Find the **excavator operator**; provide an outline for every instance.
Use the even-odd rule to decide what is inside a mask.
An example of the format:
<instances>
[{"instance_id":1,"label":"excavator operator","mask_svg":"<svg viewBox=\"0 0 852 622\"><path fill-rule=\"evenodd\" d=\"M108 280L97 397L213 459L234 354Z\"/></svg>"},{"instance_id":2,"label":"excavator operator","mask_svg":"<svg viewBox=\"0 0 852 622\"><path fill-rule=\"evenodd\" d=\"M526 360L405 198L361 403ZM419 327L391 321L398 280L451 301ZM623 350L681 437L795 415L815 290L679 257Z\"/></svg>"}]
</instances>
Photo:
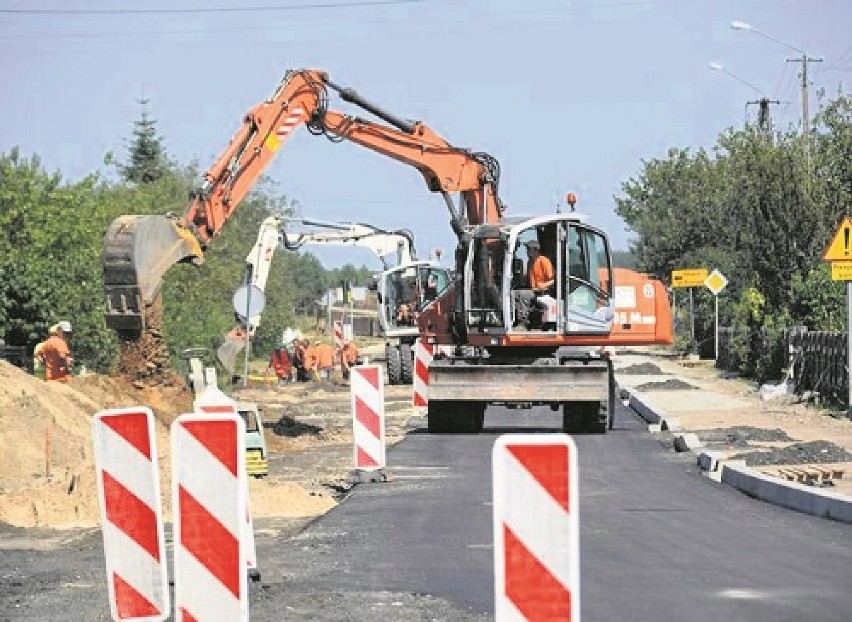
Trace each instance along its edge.
<instances>
[{"instance_id":1,"label":"excavator operator","mask_svg":"<svg viewBox=\"0 0 852 622\"><path fill-rule=\"evenodd\" d=\"M551 291L555 283L554 269L552 263L546 256L542 255L539 243L533 240L526 243L527 252L529 257L528 275L530 288L537 294L545 294Z\"/></svg>"}]
</instances>

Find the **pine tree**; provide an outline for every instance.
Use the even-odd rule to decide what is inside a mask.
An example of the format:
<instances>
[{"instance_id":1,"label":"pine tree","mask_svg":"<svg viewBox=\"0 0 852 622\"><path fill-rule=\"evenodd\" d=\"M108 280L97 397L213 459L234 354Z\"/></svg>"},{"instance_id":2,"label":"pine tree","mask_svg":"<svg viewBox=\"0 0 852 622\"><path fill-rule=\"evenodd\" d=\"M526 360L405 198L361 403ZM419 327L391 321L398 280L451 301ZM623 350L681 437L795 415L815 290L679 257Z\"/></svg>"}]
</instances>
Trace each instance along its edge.
<instances>
[{"instance_id":1,"label":"pine tree","mask_svg":"<svg viewBox=\"0 0 852 622\"><path fill-rule=\"evenodd\" d=\"M133 134L133 140L128 144L129 162L119 168L124 180L138 184L146 184L154 182L162 178L167 171L168 164L162 141L156 130L156 121L150 118L147 108L148 100L143 98L136 101L142 106L141 116L135 123Z\"/></svg>"}]
</instances>

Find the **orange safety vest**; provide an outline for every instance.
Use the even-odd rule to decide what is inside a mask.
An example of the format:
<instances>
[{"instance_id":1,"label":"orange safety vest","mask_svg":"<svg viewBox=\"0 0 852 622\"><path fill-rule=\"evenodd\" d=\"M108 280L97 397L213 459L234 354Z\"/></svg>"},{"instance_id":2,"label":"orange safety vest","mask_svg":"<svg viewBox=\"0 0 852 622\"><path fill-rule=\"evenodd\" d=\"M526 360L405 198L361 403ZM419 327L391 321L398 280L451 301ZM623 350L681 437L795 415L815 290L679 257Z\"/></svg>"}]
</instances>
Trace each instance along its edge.
<instances>
[{"instance_id":1,"label":"orange safety vest","mask_svg":"<svg viewBox=\"0 0 852 622\"><path fill-rule=\"evenodd\" d=\"M45 380L66 382L71 376L70 362L71 364L71 352L65 339L57 335L54 335L48 338L40 352L45 368Z\"/></svg>"},{"instance_id":2,"label":"orange safety vest","mask_svg":"<svg viewBox=\"0 0 852 622\"><path fill-rule=\"evenodd\" d=\"M544 289L543 283L554 279L554 272L553 267L549 259L543 255L539 255L534 261L529 271L530 288L535 289Z\"/></svg>"},{"instance_id":3,"label":"orange safety vest","mask_svg":"<svg viewBox=\"0 0 852 622\"><path fill-rule=\"evenodd\" d=\"M342 357L345 362L349 365L353 364L357 361L358 357L358 350L356 346L352 343L348 343L343 346L342 352Z\"/></svg>"},{"instance_id":4,"label":"orange safety vest","mask_svg":"<svg viewBox=\"0 0 852 622\"><path fill-rule=\"evenodd\" d=\"M334 365L334 349L330 344L323 343L316 347L316 354L318 361L318 365L319 369L331 369Z\"/></svg>"}]
</instances>

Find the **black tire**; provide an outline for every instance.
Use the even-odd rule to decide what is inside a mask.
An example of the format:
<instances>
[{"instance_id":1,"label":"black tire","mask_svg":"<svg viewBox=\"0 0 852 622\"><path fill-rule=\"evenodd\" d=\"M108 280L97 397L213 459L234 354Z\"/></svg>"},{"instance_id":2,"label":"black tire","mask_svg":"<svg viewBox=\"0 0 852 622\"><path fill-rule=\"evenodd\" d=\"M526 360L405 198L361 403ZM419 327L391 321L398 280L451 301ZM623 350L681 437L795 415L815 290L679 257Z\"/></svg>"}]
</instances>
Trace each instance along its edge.
<instances>
[{"instance_id":1,"label":"black tire","mask_svg":"<svg viewBox=\"0 0 852 622\"><path fill-rule=\"evenodd\" d=\"M581 403L571 402L567 402L562 404L562 431L567 434L583 433L586 429L586 420L581 407Z\"/></svg>"},{"instance_id":2,"label":"black tire","mask_svg":"<svg viewBox=\"0 0 852 622\"><path fill-rule=\"evenodd\" d=\"M391 385L397 385L401 384L402 374L402 367L399 348L391 346L386 346L385 355L386 353L386 362L388 377L388 383Z\"/></svg>"},{"instance_id":3,"label":"black tire","mask_svg":"<svg viewBox=\"0 0 852 622\"><path fill-rule=\"evenodd\" d=\"M472 433L479 433L483 431L486 404L482 403L473 403L469 405L471 412Z\"/></svg>"},{"instance_id":4,"label":"black tire","mask_svg":"<svg viewBox=\"0 0 852 622\"><path fill-rule=\"evenodd\" d=\"M599 434L606 434L610 427L611 410L609 408L609 398L605 401L593 403L597 408L589 407L588 422L588 429L590 433Z\"/></svg>"},{"instance_id":5,"label":"black tire","mask_svg":"<svg viewBox=\"0 0 852 622\"><path fill-rule=\"evenodd\" d=\"M428 404L427 416L428 428L429 433L443 433L474 434L482 431L484 422L485 404L475 402L453 401L440 401L430 400Z\"/></svg>"},{"instance_id":6,"label":"black tire","mask_svg":"<svg viewBox=\"0 0 852 622\"><path fill-rule=\"evenodd\" d=\"M413 384L413 366L414 368L413 350L409 344L401 344L398 349L401 366L401 384Z\"/></svg>"},{"instance_id":7,"label":"black tire","mask_svg":"<svg viewBox=\"0 0 852 622\"><path fill-rule=\"evenodd\" d=\"M607 402L591 401L567 402L563 404L563 431L570 434L575 433L606 433L608 426L608 413Z\"/></svg>"},{"instance_id":8,"label":"black tire","mask_svg":"<svg viewBox=\"0 0 852 622\"><path fill-rule=\"evenodd\" d=\"M449 413L446 402L434 400L429 400L427 407L427 428L429 433L437 434L450 433L450 420Z\"/></svg>"},{"instance_id":9,"label":"black tire","mask_svg":"<svg viewBox=\"0 0 852 622\"><path fill-rule=\"evenodd\" d=\"M608 399L608 429L612 430L614 425L615 409L615 397L617 388L614 375L611 370L610 377L610 385Z\"/></svg>"}]
</instances>

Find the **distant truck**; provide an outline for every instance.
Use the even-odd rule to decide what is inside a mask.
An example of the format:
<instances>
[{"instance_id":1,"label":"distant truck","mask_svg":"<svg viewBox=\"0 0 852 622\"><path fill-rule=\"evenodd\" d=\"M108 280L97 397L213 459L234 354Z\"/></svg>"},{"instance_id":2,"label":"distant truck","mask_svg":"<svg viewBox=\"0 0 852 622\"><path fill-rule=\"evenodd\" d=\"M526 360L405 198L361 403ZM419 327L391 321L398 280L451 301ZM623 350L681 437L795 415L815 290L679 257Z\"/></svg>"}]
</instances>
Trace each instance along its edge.
<instances>
[{"instance_id":1,"label":"distant truck","mask_svg":"<svg viewBox=\"0 0 852 622\"><path fill-rule=\"evenodd\" d=\"M237 401L237 411L245 422L246 434L245 440L247 475L261 479L269 474L268 452L261 414L261 408L254 402ZM202 348L192 348L184 351L183 358L187 360L189 368L187 376L187 383L196 399L210 383L216 383L215 368L205 367L205 358L210 356L209 350Z\"/></svg>"},{"instance_id":2,"label":"distant truck","mask_svg":"<svg viewBox=\"0 0 852 622\"><path fill-rule=\"evenodd\" d=\"M261 409L256 403L239 401L236 408L246 424L246 462L248 475L257 478L262 478L269 474L268 452L263 429L263 422L261 416Z\"/></svg>"}]
</instances>

